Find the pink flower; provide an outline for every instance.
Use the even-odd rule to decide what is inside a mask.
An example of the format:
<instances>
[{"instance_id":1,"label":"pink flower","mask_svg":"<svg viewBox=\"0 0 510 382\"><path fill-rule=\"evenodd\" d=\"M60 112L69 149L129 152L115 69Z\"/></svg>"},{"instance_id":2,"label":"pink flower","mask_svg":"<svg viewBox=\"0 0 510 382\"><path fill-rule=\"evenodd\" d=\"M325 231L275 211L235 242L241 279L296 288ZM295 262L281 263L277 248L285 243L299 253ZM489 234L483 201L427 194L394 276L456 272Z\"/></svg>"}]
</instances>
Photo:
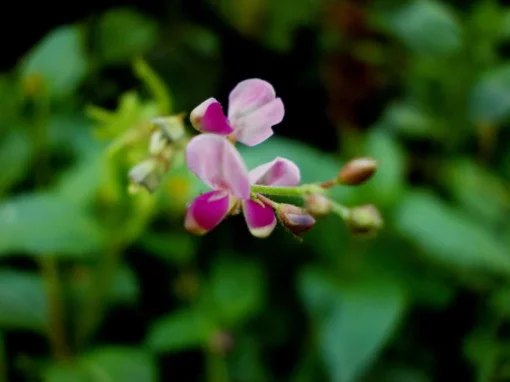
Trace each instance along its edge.
<instances>
[{"instance_id":1,"label":"pink flower","mask_svg":"<svg viewBox=\"0 0 510 382\"><path fill-rule=\"evenodd\" d=\"M218 135L212 134L201 134L192 139L189 143L186 150L186 160L189 169L207 185L214 190L198 196L188 207L185 222L186 230L196 234L205 234L217 226L222 220L228 216L235 206L241 205L247 225L252 235L261 238L267 237L273 230L276 224L275 214L271 206L251 199L251 184L256 184L272 186L297 186L300 181L300 170L293 162L283 158L277 158L270 162L257 167L249 172L241 156L231 142Z\"/></svg>"},{"instance_id":2,"label":"pink flower","mask_svg":"<svg viewBox=\"0 0 510 382\"><path fill-rule=\"evenodd\" d=\"M228 136L248 146L254 146L264 141L273 134L272 127L282 121L284 114L284 107L281 99L276 97L274 87L267 82L259 79L249 79L239 83L232 91L229 96L228 119L224 113L221 104L214 98L209 98L194 109L190 115L191 124L198 130L205 133L212 133L224 136Z\"/></svg>"}]
</instances>

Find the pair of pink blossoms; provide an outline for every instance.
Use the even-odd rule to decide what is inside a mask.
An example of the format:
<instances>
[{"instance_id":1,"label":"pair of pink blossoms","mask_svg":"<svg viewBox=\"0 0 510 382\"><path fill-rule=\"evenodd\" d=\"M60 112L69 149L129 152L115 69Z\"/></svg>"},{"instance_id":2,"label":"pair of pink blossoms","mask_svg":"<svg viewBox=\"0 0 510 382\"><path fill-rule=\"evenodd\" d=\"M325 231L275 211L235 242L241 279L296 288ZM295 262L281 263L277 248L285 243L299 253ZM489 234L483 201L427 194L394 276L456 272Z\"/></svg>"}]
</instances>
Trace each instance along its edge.
<instances>
[{"instance_id":1,"label":"pair of pink blossoms","mask_svg":"<svg viewBox=\"0 0 510 382\"><path fill-rule=\"evenodd\" d=\"M298 185L300 181L300 170L292 161L279 157L268 163L262 164L249 172L241 156L232 142L238 141L248 146L254 146L264 141L273 134L272 127L282 121L284 114L284 107L281 99L277 98L273 86L267 82L259 79L250 79L241 82L233 89L229 96L228 118L224 113L221 105L213 98L208 99L194 109L190 116L192 126L203 133L191 139L186 149L186 160L188 168L207 185L213 190L199 196L188 206L185 222L186 230L196 234L205 234L214 228L233 211L237 211L241 207L249 230L255 237L264 238L271 234L277 223L273 207L259 200L252 200L251 184L271 186L285 186L290 187Z\"/></svg>"}]
</instances>

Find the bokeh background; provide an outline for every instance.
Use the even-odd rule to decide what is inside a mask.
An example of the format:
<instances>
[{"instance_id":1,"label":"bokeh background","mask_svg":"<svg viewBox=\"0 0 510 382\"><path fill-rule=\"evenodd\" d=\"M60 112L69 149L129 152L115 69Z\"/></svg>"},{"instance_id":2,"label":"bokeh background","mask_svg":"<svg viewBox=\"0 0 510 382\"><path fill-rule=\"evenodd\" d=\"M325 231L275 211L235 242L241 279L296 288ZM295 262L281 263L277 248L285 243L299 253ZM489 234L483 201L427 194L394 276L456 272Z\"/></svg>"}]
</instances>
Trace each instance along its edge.
<instances>
[{"instance_id":1,"label":"bokeh background","mask_svg":"<svg viewBox=\"0 0 510 382\"><path fill-rule=\"evenodd\" d=\"M316 381L353 382L510 381L510 132L507 128L510 115L510 7L498 1L371 0L164 0L96 3L11 2L2 6L2 45L0 95L0 381L106 382L205 381L209 382ZM198 183L177 160L156 193L128 194L128 170L147 155L147 141L133 133L153 117L186 112L211 95L226 103L229 91L240 81L255 76L271 82L286 106L286 116L268 142L242 152L251 167L279 155L297 161L306 182L330 180L349 158L369 155L380 161L379 173L365 186L335 190L334 199L349 206L371 203L380 207L386 225L376 238L354 237L336 215L320 221L299 243L281 227L267 240L252 239L240 217L233 217L205 237L192 237L181 228L185 204L198 193Z\"/></svg>"}]
</instances>

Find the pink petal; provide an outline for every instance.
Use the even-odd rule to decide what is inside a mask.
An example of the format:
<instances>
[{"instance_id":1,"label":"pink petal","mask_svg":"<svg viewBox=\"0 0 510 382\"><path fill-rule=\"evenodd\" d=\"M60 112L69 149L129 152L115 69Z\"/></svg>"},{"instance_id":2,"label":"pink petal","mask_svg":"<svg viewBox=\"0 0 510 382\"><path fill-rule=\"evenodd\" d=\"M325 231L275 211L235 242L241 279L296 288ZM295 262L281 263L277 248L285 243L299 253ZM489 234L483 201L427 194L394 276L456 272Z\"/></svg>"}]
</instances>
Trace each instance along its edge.
<instances>
[{"instance_id":1,"label":"pink petal","mask_svg":"<svg viewBox=\"0 0 510 382\"><path fill-rule=\"evenodd\" d=\"M190 114L190 120L194 128L202 132L209 133L213 133L223 135L229 135L234 130L230 126L220 103L213 98L210 98L197 106Z\"/></svg>"},{"instance_id":2,"label":"pink petal","mask_svg":"<svg viewBox=\"0 0 510 382\"><path fill-rule=\"evenodd\" d=\"M272 208L266 204L262 205L252 200L245 200L243 203L243 210L246 222L252 235L259 238L264 238L270 236L276 225L276 220L274 212Z\"/></svg>"},{"instance_id":3,"label":"pink petal","mask_svg":"<svg viewBox=\"0 0 510 382\"><path fill-rule=\"evenodd\" d=\"M230 124L234 130L235 138L238 141L248 146L253 146L262 142L268 138L273 134L272 127L282 121L284 114L284 107L280 98L277 98L250 113L234 119L230 118Z\"/></svg>"},{"instance_id":4,"label":"pink petal","mask_svg":"<svg viewBox=\"0 0 510 382\"><path fill-rule=\"evenodd\" d=\"M298 185L300 182L300 171L296 164L285 158L278 157L270 162L259 166L249 172L250 184L256 184L272 186L285 186L290 187Z\"/></svg>"},{"instance_id":5,"label":"pink petal","mask_svg":"<svg viewBox=\"0 0 510 382\"><path fill-rule=\"evenodd\" d=\"M200 134L192 139L188 144L186 151L186 160L188 168L207 185L213 189L226 191L239 199L249 199L250 195L250 186L247 169L245 163L237 150L226 138L213 134Z\"/></svg>"},{"instance_id":6,"label":"pink petal","mask_svg":"<svg viewBox=\"0 0 510 382\"><path fill-rule=\"evenodd\" d=\"M260 79L249 79L241 82L232 90L229 96L229 119L231 120L239 118L244 116L272 101L275 99L275 91L272 85L265 81Z\"/></svg>"},{"instance_id":7,"label":"pink petal","mask_svg":"<svg viewBox=\"0 0 510 382\"><path fill-rule=\"evenodd\" d=\"M188 207L185 219L185 228L190 232L198 235L202 235L208 232L217 226L227 215L230 210L231 205L228 193L221 191L211 191L197 197Z\"/></svg>"}]
</instances>

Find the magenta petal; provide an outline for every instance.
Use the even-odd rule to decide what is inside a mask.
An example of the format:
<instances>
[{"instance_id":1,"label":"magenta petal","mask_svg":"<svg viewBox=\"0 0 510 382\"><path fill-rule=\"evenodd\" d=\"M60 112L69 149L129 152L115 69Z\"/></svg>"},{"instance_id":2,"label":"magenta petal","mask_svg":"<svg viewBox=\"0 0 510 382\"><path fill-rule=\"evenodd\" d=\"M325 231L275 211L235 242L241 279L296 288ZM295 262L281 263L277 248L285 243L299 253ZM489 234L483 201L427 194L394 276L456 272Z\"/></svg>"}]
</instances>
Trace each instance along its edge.
<instances>
[{"instance_id":1,"label":"magenta petal","mask_svg":"<svg viewBox=\"0 0 510 382\"><path fill-rule=\"evenodd\" d=\"M205 133L213 133L223 135L229 135L233 130L230 126L220 103L213 98L210 98L195 108L190 115L190 120L194 128Z\"/></svg>"},{"instance_id":2,"label":"magenta petal","mask_svg":"<svg viewBox=\"0 0 510 382\"><path fill-rule=\"evenodd\" d=\"M256 184L272 186L283 186L290 187L298 185L300 182L300 171L296 164L285 158L278 157L270 162L259 166L249 172L250 184Z\"/></svg>"},{"instance_id":3,"label":"magenta petal","mask_svg":"<svg viewBox=\"0 0 510 382\"><path fill-rule=\"evenodd\" d=\"M247 169L242 158L237 150L226 138L212 134L200 134L192 139L188 144L186 151L186 160L188 168L207 185L213 189L226 191L239 199L249 199L250 195L250 186Z\"/></svg>"},{"instance_id":4,"label":"magenta petal","mask_svg":"<svg viewBox=\"0 0 510 382\"><path fill-rule=\"evenodd\" d=\"M252 200L247 200L243 202L243 210L246 222L252 235L259 238L264 238L270 236L276 225L276 220L274 212L272 208L266 204L262 205Z\"/></svg>"},{"instance_id":5,"label":"magenta petal","mask_svg":"<svg viewBox=\"0 0 510 382\"><path fill-rule=\"evenodd\" d=\"M219 103L213 103L208 106L202 119L201 130L202 132L219 134L222 135L228 135L234 131L230 126L221 106Z\"/></svg>"},{"instance_id":6,"label":"magenta petal","mask_svg":"<svg viewBox=\"0 0 510 382\"><path fill-rule=\"evenodd\" d=\"M237 118L230 118L230 124L234 130L236 140L248 146L253 146L258 144L270 137L273 133L272 127L282 121L284 114L284 107L280 98L276 98L270 102L247 114Z\"/></svg>"},{"instance_id":7,"label":"magenta petal","mask_svg":"<svg viewBox=\"0 0 510 382\"><path fill-rule=\"evenodd\" d=\"M227 215L231 206L228 193L220 191L211 191L197 197L188 207L185 219L185 228L190 232L198 235L202 235L208 232L217 226Z\"/></svg>"}]
</instances>

